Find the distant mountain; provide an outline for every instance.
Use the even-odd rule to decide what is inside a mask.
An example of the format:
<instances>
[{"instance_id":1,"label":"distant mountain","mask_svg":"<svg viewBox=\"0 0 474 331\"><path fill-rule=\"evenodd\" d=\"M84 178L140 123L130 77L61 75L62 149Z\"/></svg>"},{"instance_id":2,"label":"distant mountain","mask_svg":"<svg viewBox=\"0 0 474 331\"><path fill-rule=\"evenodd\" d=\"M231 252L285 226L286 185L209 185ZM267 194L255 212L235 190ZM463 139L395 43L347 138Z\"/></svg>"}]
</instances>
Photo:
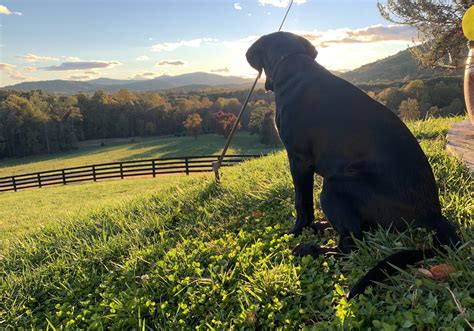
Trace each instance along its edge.
<instances>
[{"instance_id":1,"label":"distant mountain","mask_svg":"<svg viewBox=\"0 0 474 331\"><path fill-rule=\"evenodd\" d=\"M339 76L355 84L382 83L400 81L408 81L418 79L427 79L441 76L460 76L463 74L462 70L449 71L444 69L432 69L420 68L408 49L400 52L388 57L369 64L364 65L354 70L342 73L335 73Z\"/></svg>"},{"instance_id":2,"label":"distant mountain","mask_svg":"<svg viewBox=\"0 0 474 331\"><path fill-rule=\"evenodd\" d=\"M150 80L119 80L107 78L100 78L87 81L78 81L58 80L29 82L25 82L14 85L4 87L5 90L41 90L65 94L72 94L78 92L92 93L100 89L110 92L116 91L122 89L129 89L133 91L156 91L180 88L185 88L190 89L195 86L200 88L209 87L244 87L252 83L252 80L247 79L235 76L224 76L200 72L192 73L175 76L164 75Z\"/></svg>"}]
</instances>

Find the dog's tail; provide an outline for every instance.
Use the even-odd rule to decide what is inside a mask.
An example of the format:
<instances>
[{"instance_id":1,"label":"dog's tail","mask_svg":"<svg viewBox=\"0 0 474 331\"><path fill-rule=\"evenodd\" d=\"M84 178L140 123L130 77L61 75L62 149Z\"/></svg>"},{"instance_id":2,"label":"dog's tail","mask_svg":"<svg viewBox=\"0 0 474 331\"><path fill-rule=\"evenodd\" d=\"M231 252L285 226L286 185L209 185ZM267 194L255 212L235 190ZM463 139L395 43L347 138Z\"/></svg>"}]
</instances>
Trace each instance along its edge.
<instances>
[{"instance_id":1,"label":"dog's tail","mask_svg":"<svg viewBox=\"0 0 474 331\"><path fill-rule=\"evenodd\" d=\"M425 259L434 257L437 252L433 249L418 249L416 250L407 250L398 252L391 255L381 261L362 277L351 290L348 296L349 300L365 291L366 287L373 284L373 282L380 282L397 272L397 269L403 269L410 265L412 265ZM436 227L433 239L434 239L434 246L440 251L445 251L444 246L449 246L453 248L457 247L461 241L453 226L449 221L443 217L436 223Z\"/></svg>"}]
</instances>

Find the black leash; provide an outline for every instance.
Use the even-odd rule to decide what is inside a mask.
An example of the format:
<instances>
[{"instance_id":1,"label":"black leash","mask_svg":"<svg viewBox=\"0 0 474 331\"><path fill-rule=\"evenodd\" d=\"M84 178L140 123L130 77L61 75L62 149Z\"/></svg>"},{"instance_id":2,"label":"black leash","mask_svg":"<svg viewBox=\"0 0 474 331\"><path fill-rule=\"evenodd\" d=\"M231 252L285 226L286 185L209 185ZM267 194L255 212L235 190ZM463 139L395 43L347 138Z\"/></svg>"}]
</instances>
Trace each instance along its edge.
<instances>
[{"instance_id":1,"label":"black leash","mask_svg":"<svg viewBox=\"0 0 474 331\"><path fill-rule=\"evenodd\" d=\"M238 115L236 120L228 137L222 152L217 161L212 162L212 166L215 176L216 182L220 182L219 170L221 166L231 141L237 129L241 119L251 97L257 83L260 77L261 77L262 71L260 71L257 76ZM282 28L290 10L293 4L294 0L291 0L278 31L281 31Z\"/></svg>"}]
</instances>

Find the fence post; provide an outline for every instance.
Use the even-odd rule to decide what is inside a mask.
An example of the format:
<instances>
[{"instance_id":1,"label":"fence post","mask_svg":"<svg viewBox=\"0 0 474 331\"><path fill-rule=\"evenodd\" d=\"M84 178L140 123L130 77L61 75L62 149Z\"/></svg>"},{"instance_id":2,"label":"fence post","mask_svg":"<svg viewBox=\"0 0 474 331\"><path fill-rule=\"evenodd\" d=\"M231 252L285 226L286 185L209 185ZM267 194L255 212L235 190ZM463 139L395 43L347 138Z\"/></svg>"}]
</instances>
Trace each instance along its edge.
<instances>
[{"instance_id":1,"label":"fence post","mask_svg":"<svg viewBox=\"0 0 474 331\"><path fill-rule=\"evenodd\" d=\"M156 171L155 164L155 160L152 160L152 172L154 179L156 176Z\"/></svg>"},{"instance_id":2,"label":"fence post","mask_svg":"<svg viewBox=\"0 0 474 331\"><path fill-rule=\"evenodd\" d=\"M66 182L65 171L63 168L62 173L63 186L64 185L66 185Z\"/></svg>"},{"instance_id":3,"label":"fence post","mask_svg":"<svg viewBox=\"0 0 474 331\"><path fill-rule=\"evenodd\" d=\"M96 172L95 165L92 166L93 181L96 182Z\"/></svg>"},{"instance_id":4,"label":"fence post","mask_svg":"<svg viewBox=\"0 0 474 331\"><path fill-rule=\"evenodd\" d=\"M16 180L15 181L15 176L12 176L12 182L15 193L17 191Z\"/></svg>"},{"instance_id":5,"label":"fence post","mask_svg":"<svg viewBox=\"0 0 474 331\"><path fill-rule=\"evenodd\" d=\"M185 171L186 175L189 175L189 166L188 159L189 158L185 157Z\"/></svg>"},{"instance_id":6,"label":"fence post","mask_svg":"<svg viewBox=\"0 0 474 331\"><path fill-rule=\"evenodd\" d=\"M37 177L38 185L39 188L42 188L41 175L41 173L37 173Z\"/></svg>"},{"instance_id":7,"label":"fence post","mask_svg":"<svg viewBox=\"0 0 474 331\"><path fill-rule=\"evenodd\" d=\"M123 164L124 163L120 162L120 175L121 179L124 179L123 168Z\"/></svg>"}]
</instances>

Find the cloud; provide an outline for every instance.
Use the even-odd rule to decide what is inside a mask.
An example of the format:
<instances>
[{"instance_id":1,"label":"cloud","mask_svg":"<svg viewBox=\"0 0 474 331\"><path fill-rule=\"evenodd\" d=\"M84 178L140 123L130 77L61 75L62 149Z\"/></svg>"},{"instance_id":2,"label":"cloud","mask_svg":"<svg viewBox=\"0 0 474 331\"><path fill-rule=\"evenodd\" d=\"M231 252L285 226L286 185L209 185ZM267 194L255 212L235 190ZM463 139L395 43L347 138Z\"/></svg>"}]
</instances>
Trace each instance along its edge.
<instances>
[{"instance_id":1,"label":"cloud","mask_svg":"<svg viewBox=\"0 0 474 331\"><path fill-rule=\"evenodd\" d=\"M87 70L89 71L85 71L84 74L95 76L99 75L101 74L97 71L93 70Z\"/></svg>"},{"instance_id":2,"label":"cloud","mask_svg":"<svg viewBox=\"0 0 474 331\"><path fill-rule=\"evenodd\" d=\"M121 63L117 61L77 61L73 62L64 62L59 65L55 66L51 66L42 68L43 70L50 71L61 71L82 70L108 68L113 67L117 65L121 65Z\"/></svg>"},{"instance_id":3,"label":"cloud","mask_svg":"<svg viewBox=\"0 0 474 331\"><path fill-rule=\"evenodd\" d=\"M198 39L194 39L186 41L182 41L174 43L162 43L153 45L151 50L155 52L167 51L170 52L175 50L181 47L195 47L193 48L199 47L203 44L208 44L208 43L217 41L216 39L208 38L196 38Z\"/></svg>"},{"instance_id":4,"label":"cloud","mask_svg":"<svg viewBox=\"0 0 474 331\"><path fill-rule=\"evenodd\" d=\"M234 9L239 10L239 11L242 10L242 7L240 3L234 3Z\"/></svg>"},{"instance_id":5,"label":"cloud","mask_svg":"<svg viewBox=\"0 0 474 331\"><path fill-rule=\"evenodd\" d=\"M154 72L142 72L144 73L137 74L128 78L136 80L142 80L151 79L158 75Z\"/></svg>"},{"instance_id":6,"label":"cloud","mask_svg":"<svg viewBox=\"0 0 474 331\"><path fill-rule=\"evenodd\" d=\"M252 43L256 41L259 37L260 36L249 36L247 37L232 41L223 41L223 45L228 48L233 49L242 49L250 47Z\"/></svg>"},{"instance_id":7,"label":"cloud","mask_svg":"<svg viewBox=\"0 0 474 331\"><path fill-rule=\"evenodd\" d=\"M155 65L156 67L165 66L182 66L186 64L186 62L182 60L163 60L161 61Z\"/></svg>"},{"instance_id":8,"label":"cloud","mask_svg":"<svg viewBox=\"0 0 474 331\"><path fill-rule=\"evenodd\" d=\"M63 56L61 57L64 61L65 60L68 62L77 62L82 60L78 57L70 56Z\"/></svg>"},{"instance_id":9,"label":"cloud","mask_svg":"<svg viewBox=\"0 0 474 331\"><path fill-rule=\"evenodd\" d=\"M34 79L31 77L27 77L17 70L15 65L4 63L0 63L0 70L5 72L9 75L11 79L16 80L24 81Z\"/></svg>"},{"instance_id":10,"label":"cloud","mask_svg":"<svg viewBox=\"0 0 474 331\"><path fill-rule=\"evenodd\" d=\"M225 67L224 68L220 68L211 70L211 72L216 73L228 73L230 71L229 68Z\"/></svg>"},{"instance_id":11,"label":"cloud","mask_svg":"<svg viewBox=\"0 0 474 331\"><path fill-rule=\"evenodd\" d=\"M73 80L88 80L93 77L90 76L85 74L79 74L77 75L72 75L68 77L68 79Z\"/></svg>"},{"instance_id":12,"label":"cloud","mask_svg":"<svg viewBox=\"0 0 474 331\"><path fill-rule=\"evenodd\" d=\"M12 70L14 70L15 66L15 65L4 63L0 63L0 70L4 71L9 72Z\"/></svg>"},{"instance_id":13,"label":"cloud","mask_svg":"<svg viewBox=\"0 0 474 331\"><path fill-rule=\"evenodd\" d=\"M13 15L22 16L23 14L19 12L13 12L9 10L6 6L2 5L0 5L0 16L1 14L6 15Z\"/></svg>"},{"instance_id":14,"label":"cloud","mask_svg":"<svg viewBox=\"0 0 474 331\"><path fill-rule=\"evenodd\" d=\"M54 57L44 56L42 56L30 53L22 56L17 56L28 62L51 61L59 61L59 59Z\"/></svg>"},{"instance_id":15,"label":"cloud","mask_svg":"<svg viewBox=\"0 0 474 331\"><path fill-rule=\"evenodd\" d=\"M27 71L31 72L35 72L39 69L36 67L25 67L24 69Z\"/></svg>"},{"instance_id":16,"label":"cloud","mask_svg":"<svg viewBox=\"0 0 474 331\"><path fill-rule=\"evenodd\" d=\"M396 41L398 42L403 41L411 41L416 38L416 30L410 26L392 25L385 26L383 25L375 25L371 26L353 30L346 28L331 30L324 32L317 31L301 34L318 47L323 48L336 44L370 43Z\"/></svg>"},{"instance_id":17,"label":"cloud","mask_svg":"<svg viewBox=\"0 0 474 331\"><path fill-rule=\"evenodd\" d=\"M149 56L144 55L138 57L137 56L136 61L146 61L151 59L148 57Z\"/></svg>"},{"instance_id":18,"label":"cloud","mask_svg":"<svg viewBox=\"0 0 474 331\"><path fill-rule=\"evenodd\" d=\"M290 0L258 0L258 3L262 6L269 5L280 8L284 8L288 6L290 2ZM294 0L294 4L296 4L298 5L306 3L306 0Z\"/></svg>"}]
</instances>

